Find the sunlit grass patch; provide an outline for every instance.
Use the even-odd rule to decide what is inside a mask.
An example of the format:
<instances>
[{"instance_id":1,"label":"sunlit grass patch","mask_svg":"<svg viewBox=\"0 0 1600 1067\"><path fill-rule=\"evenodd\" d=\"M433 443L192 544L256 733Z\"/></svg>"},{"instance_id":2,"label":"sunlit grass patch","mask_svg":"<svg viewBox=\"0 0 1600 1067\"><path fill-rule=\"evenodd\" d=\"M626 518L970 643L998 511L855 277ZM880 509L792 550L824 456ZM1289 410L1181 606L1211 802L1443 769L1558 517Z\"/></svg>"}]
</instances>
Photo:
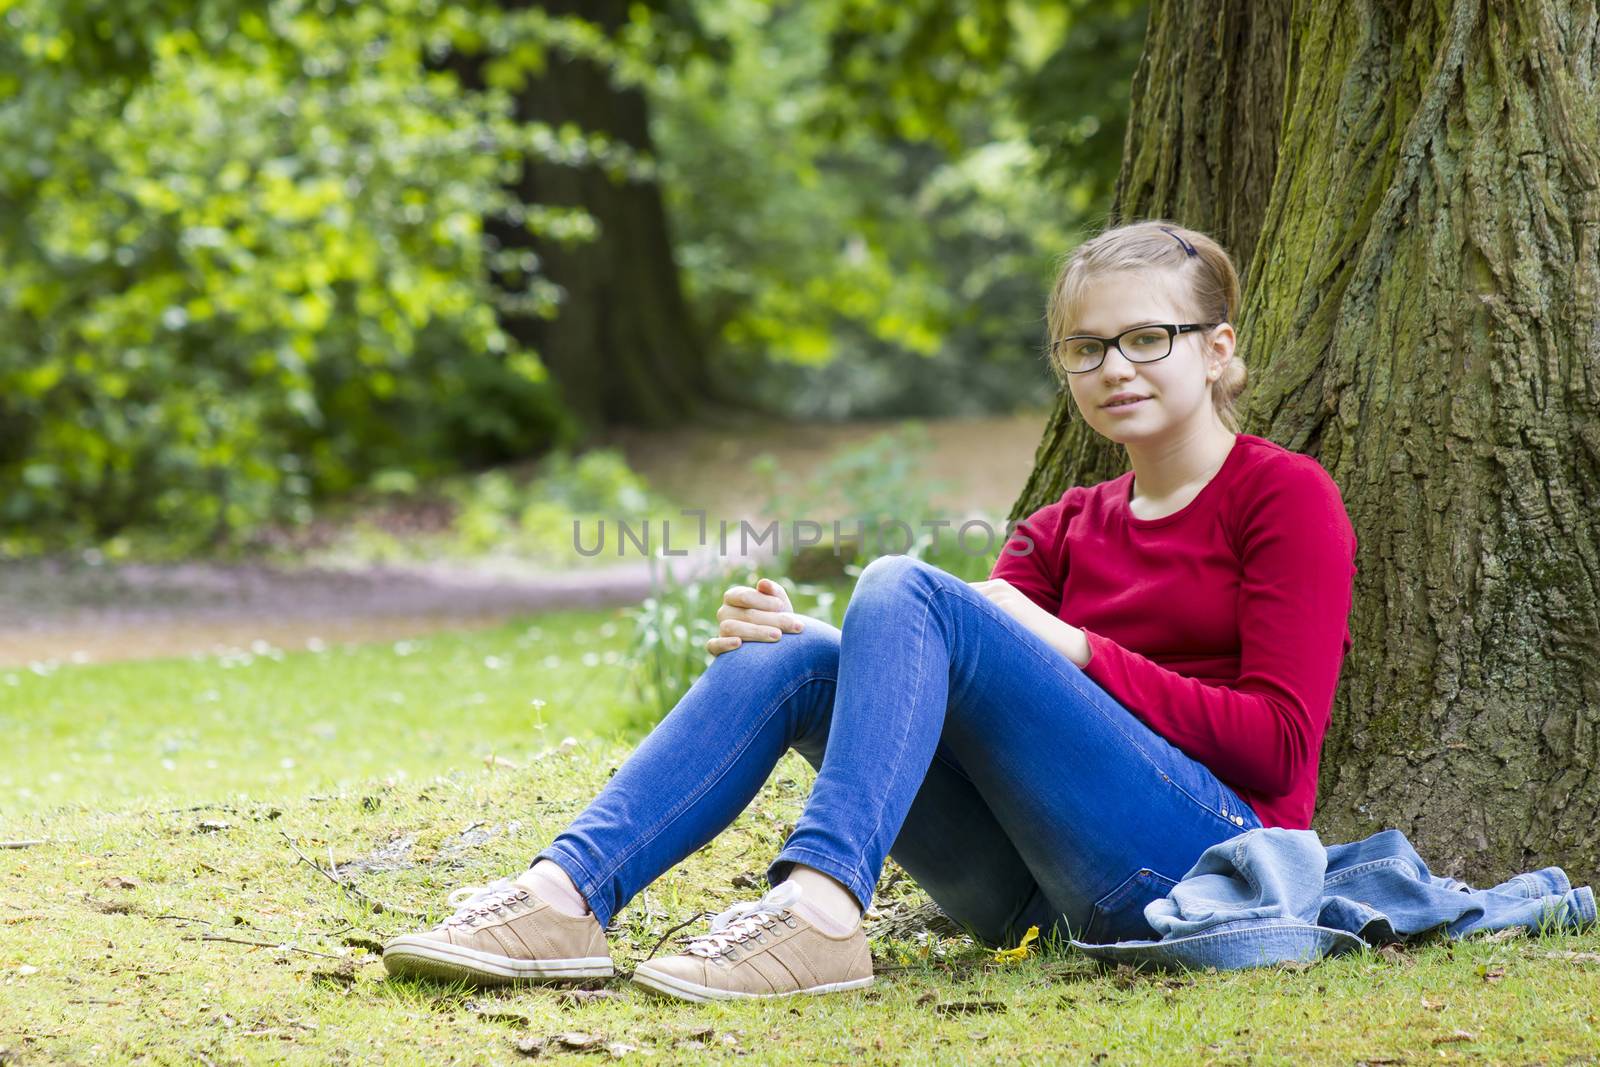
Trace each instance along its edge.
<instances>
[{"instance_id":1,"label":"sunlit grass patch","mask_svg":"<svg viewBox=\"0 0 1600 1067\"><path fill-rule=\"evenodd\" d=\"M578 986L481 990L386 978L378 953L383 940L442 916L450 890L518 872L605 782L629 751L627 740L603 735L630 714L615 666L581 657L616 647L608 613L571 613L475 634L432 637L404 654L391 645L223 665L217 658L65 669L7 690L28 697L4 710L26 753L6 774L40 784L22 806L7 792L4 838L44 838L43 846L0 851L0 1047L7 1062L513 1063L524 1057L798 1063L1119 1063L1590 1062L1599 1048L1600 934L1478 940L1329 960L1310 967L1195 974L1143 974L1107 969L1049 943L1013 960L944 932L874 937L878 981L863 993L738 1004L690 1005L650 998L620 979ZM622 973L655 951L672 952L675 926L760 892L760 876L799 813L814 774L791 754L744 814L711 845L690 856L621 911L610 941ZM893 866L880 893L875 933L927 899ZM196 689L231 693L238 720L214 720L175 696ZM187 723L222 766L163 751L157 741ZM124 770L104 780L79 769L108 731ZM544 731L527 729L531 691L545 692ZM302 740L325 717L336 731L322 747ZM372 751L358 759L343 750L350 736ZM386 703L366 689L416 697ZM520 644L536 626L543 634L536 649Z\"/></svg>"},{"instance_id":2,"label":"sunlit grass patch","mask_svg":"<svg viewBox=\"0 0 1600 1067\"><path fill-rule=\"evenodd\" d=\"M237 795L288 798L375 777L400 780L488 760L520 765L572 733L609 735L626 727L634 710L622 654L630 629L623 610L555 613L474 633L444 633L379 644L288 651L261 642L223 654L114 664L0 669L0 717L10 757L0 764L0 813L8 815L65 804L218 802Z\"/></svg>"}]
</instances>

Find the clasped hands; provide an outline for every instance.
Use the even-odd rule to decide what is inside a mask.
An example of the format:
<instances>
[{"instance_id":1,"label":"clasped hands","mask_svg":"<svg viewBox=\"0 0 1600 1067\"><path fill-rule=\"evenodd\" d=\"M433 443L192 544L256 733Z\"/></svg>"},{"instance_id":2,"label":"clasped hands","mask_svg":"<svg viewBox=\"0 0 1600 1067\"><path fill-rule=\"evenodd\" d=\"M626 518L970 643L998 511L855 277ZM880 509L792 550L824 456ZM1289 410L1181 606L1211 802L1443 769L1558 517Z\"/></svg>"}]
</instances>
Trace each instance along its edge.
<instances>
[{"instance_id":1,"label":"clasped hands","mask_svg":"<svg viewBox=\"0 0 1600 1067\"><path fill-rule=\"evenodd\" d=\"M739 585L728 588L717 612L719 634L707 640L705 647L714 656L737 648L746 640L775 642L785 633L798 633L804 630L804 617L794 612L787 592L782 585L768 578L761 578L754 587ZM1048 613L1005 579L988 579L967 584L1081 668L1089 662L1090 651L1084 631Z\"/></svg>"}]
</instances>

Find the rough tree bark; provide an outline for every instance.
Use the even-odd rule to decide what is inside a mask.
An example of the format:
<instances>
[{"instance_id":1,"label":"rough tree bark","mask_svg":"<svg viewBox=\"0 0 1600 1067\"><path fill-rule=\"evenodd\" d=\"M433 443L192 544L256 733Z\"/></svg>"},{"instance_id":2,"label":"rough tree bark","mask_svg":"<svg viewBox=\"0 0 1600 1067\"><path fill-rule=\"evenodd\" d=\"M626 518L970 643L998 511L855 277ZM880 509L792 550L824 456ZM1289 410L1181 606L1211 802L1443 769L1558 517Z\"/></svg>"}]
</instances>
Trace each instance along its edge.
<instances>
[{"instance_id":1,"label":"rough tree bark","mask_svg":"<svg viewBox=\"0 0 1600 1067\"><path fill-rule=\"evenodd\" d=\"M506 247L529 247L540 259L542 273L566 292L556 318L506 317L505 328L539 353L571 410L591 428L616 424L668 426L698 412L702 399L714 393L702 346L684 296L659 185L642 181L615 182L598 167L529 162L523 169L516 193L524 203L584 208L598 223L599 239L572 245L533 239L521 228L497 222L487 228ZM646 98L638 88L618 88L603 65L552 50L545 70L517 94L518 117L558 126L570 122L589 132L601 133L645 155L654 156ZM540 7L556 16L578 15L613 36L627 22L628 0L500 0L504 8Z\"/></svg>"},{"instance_id":2,"label":"rough tree bark","mask_svg":"<svg viewBox=\"0 0 1600 1067\"><path fill-rule=\"evenodd\" d=\"M1341 487L1360 542L1350 653L1324 748L1316 826L1328 840L1349 840L1391 825L1403 829L1434 868L1478 881L1553 862L1586 879L1600 869L1600 404L1600 14L1585 0L1460 0L1236 5L1214 0L1156 0L1147 57L1138 74L1115 219L1165 215L1216 233L1247 266L1240 350L1252 372L1243 428L1319 458ZM1067 415L1064 395L1014 518L1056 498L1066 487L1126 470L1120 450L1098 448Z\"/></svg>"}]
</instances>

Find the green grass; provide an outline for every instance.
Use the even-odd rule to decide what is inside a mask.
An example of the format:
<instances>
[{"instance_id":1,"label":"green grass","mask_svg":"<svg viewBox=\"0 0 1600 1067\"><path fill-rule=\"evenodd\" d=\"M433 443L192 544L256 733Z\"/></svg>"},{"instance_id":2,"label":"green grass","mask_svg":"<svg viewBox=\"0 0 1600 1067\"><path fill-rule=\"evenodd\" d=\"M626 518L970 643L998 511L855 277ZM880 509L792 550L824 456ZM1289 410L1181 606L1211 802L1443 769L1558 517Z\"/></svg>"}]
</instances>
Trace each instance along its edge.
<instances>
[{"instance_id":1,"label":"green grass","mask_svg":"<svg viewBox=\"0 0 1600 1067\"><path fill-rule=\"evenodd\" d=\"M9 746L0 788L0 838L48 838L47 844L0 855L0 1062L521 1062L516 1041L577 1033L594 1043L573 1058L804 1063L1098 1062L1115 1063L1596 1062L1600 1051L1600 935L1475 940L1325 961L1313 967L1170 976L1104 972L1080 957L1051 952L1007 964L961 940L875 941L880 979L867 993L729 1006L678 1005L640 995L622 981L594 985L608 995L577 1003L551 987L483 992L386 979L374 947L418 920L363 907L298 859L289 842L327 867L391 852L400 868L352 874L364 894L403 908L440 912L448 890L517 871L600 786L628 749L617 735L635 717L618 665L604 660L628 631L617 612L554 615L497 630L349 650L65 668L54 673L0 672L0 723ZM623 912L612 948L620 969L631 969L677 922L751 895L732 879L762 871L800 807L812 774L791 755L751 808L716 842L672 871ZM907 879L879 897L885 911L922 900ZM484 762L492 750L514 766Z\"/></svg>"},{"instance_id":2,"label":"green grass","mask_svg":"<svg viewBox=\"0 0 1600 1067\"><path fill-rule=\"evenodd\" d=\"M641 711L631 699L621 656L631 625L621 610L552 614L486 631L431 636L367 646L333 646L314 653L288 653L261 645L229 655L59 668L42 675L27 668L0 668L0 715L10 756L0 767L0 818L63 804L200 803L236 796L277 799L466 767L496 755L519 764L570 734L616 735L632 726Z\"/></svg>"}]
</instances>

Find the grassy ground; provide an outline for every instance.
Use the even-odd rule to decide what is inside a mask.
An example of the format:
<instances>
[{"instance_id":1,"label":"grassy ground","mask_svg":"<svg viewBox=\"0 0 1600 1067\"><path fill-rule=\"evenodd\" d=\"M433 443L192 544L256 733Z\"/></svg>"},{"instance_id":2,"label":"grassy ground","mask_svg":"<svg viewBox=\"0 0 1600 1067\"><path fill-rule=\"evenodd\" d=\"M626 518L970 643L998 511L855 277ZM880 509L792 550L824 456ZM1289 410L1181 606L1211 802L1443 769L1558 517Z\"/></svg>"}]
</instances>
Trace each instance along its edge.
<instances>
[{"instance_id":1,"label":"grassy ground","mask_svg":"<svg viewBox=\"0 0 1600 1067\"><path fill-rule=\"evenodd\" d=\"M45 845L0 852L0 1062L514 1062L526 1056L775 1062L1600 1063L1600 935L1480 940L1327 961L1309 968L1172 976L1101 972L1082 958L1050 952L1010 964L955 938L878 939L879 982L867 993L734 1006L689 1006L649 999L618 980L578 992L536 987L490 993L386 979L376 953L382 939L419 926L419 920L353 900L305 860L335 868L373 902L440 914L447 891L516 871L599 787L628 750L619 733L635 715L617 658L628 628L617 612L548 616L500 629L362 648L283 654L266 649L230 657L0 672L0 723L9 756L0 767L0 839L45 838ZM809 788L810 768L792 756L731 830L652 887L622 914L612 947L620 969L632 969L678 922L753 894L741 884L766 866ZM921 900L915 887L891 875L879 907L892 914Z\"/></svg>"}]
</instances>

